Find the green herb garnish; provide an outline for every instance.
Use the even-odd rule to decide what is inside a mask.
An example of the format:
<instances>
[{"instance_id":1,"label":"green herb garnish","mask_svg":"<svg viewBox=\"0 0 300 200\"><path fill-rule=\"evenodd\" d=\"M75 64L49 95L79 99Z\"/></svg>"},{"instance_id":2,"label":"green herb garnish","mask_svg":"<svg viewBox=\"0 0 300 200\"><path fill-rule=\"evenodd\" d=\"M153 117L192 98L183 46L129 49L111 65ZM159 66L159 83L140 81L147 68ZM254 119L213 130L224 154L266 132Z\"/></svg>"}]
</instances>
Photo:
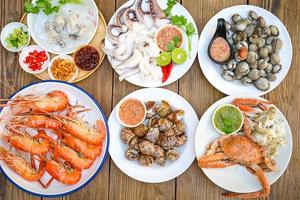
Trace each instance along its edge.
<instances>
[{"instance_id":1,"label":"green herb garnish","mask_svg":"<svg viewBox=\"0 0 300 200\"><path fill-rule=\"evenodd\" d=\"M60 8L60 6L73 3L74 4L78 4L82 2L82 0L59 0L58 5L53 6L52 4L52 0L38 0L34 3L31 3L28 1L27 0L24 4L24 9L26 13L30 13L37 14L41 11L45 13L47 15L49 15L55 12L58 12Z\"/></svg>"},{"instance_id":2,"label":"green herb garnish","mask_svg":"<svg viewBox=\"0 0 300 200\"><path fill-rule=\"evenodd\" d=\"M5 43L6 43L8 48L10 48L14 47L18 49L19 48L24 46L28 43L29 37L28 32L23 30L23 28L22 27L14 29L12 33L11 32L7 38L5 38Z\"/></svg>"},{"instance_id":3,"label":"green herb garnish","mask_svg":"<svg viewBox=\"0 0 300 200\"><path fill-rule=\"evenodd\" d=\"M176 5L177 1L175 0L168 0L167 3L167 7L164 11L167 16L171 16L171 12L173 7Z\"/></svg>"},{"instance_id":4,"label":"green herb garnish","mask_svg":"<svg viewBox=\"0 0 300 200\"><path fill-rule=\"evenodd\" d=\"M170 41L167 45L167 50L168 52L172 52L178 45L180 42L180 41L179 37L175 36L176 37L173 37L172 41Z\"/></svg>"},{"instance_id":5,"label":"green herb garnish","mask_svg":"<svg viewBox=\"0 0 300 200\"><path fill-rule=\"evenodd\" d=\"M175 16L171 16L171 23L174 25L181 27L186 32L188 39L188 45L189 59L190 57L190 53L192 49L192 36L195 34L196 30L195 26L190 22L188 24L186 17L182 15L173 15Z\"/></svg>"}]
</instances>

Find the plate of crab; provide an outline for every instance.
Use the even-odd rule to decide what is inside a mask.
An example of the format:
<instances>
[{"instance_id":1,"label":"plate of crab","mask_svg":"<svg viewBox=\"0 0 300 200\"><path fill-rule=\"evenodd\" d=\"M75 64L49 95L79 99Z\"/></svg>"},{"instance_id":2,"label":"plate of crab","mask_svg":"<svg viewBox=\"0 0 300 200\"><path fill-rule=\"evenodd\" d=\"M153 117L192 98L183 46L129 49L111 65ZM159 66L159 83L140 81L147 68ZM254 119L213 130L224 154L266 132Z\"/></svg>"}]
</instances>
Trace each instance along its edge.
<instances>
[{"instance_id":1,"label":"plate of crab","mask_svg":"<svg viewBox=\"0 0 300 200\"><path fill-rule=\"evenodd\" d=\"M272 103L262 98L246 95L233 95L221 99L208 108L208 109L203 115L198 126L195 139L195 148L198 165L210 180L220 187L228 191L223 194L225 197L246 198L256 198L269 196L271 189L271 185L283 174L289 163L292 152L292 134L288 123L281 111Z\"/></svg>"},{"instance_id":2,"label":"plate of crab","mask_svg":"<svg viewBox=\"0 0 300 200\"><path fill-rule=\"evenodd\" d=\"M0 115L1 121L0 159L1 169L3 173L15 186L24 191L37 196L50 197L62 196L73 193L87 185L99 172L107 157L109 141L109 133L105 114L100 106L92 96L80 87L68 83L57 81L43 81L30 84L22 88L14 94L8 99L1 99L1 107L3 108Z\"/></svg>"}]
</instances>

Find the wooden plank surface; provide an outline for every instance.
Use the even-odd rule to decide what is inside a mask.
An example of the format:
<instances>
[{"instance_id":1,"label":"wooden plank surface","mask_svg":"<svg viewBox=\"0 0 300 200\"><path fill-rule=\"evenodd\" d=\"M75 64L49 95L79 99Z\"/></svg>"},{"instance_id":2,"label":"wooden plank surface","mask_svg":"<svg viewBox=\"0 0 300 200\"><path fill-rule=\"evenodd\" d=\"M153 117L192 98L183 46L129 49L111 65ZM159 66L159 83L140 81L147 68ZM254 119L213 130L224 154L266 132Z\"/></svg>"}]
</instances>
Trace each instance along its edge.
<instances>
[{"instance_id":1,"label":"wooden plank surface","mask_svg":"<svg viewBox=\"0 0 300 200\"><path fill-rule=\"evenodd\" d=\"M300 117L300 94L297 90L300 86L299 76L300 72L300 60L299 56L300 50L300 2L293 0L214 0L182 0L181 2L192 15L197 23L199 34L208 20L217 12L222 9L233 5L244 4L258 5L276 14L283 22L289 31L293 45L293 61L291 69L284 81L273 91L265 96L279 107L288 119L293 133L293 155L289 166L282 177L272 186L272 191L269 199L279 200L284 199L289 200L300 199L300 138L298 134L300 127L299 123ZM133 180L119 170L110 158L108 159L98 176L84 189L69 196L58 199L72 199L135 200L158 199L167 200L172 199L185 200L202 199L208 200L223 199L221 195L224 191L212 183L197 166L196 162L184 173L176 179L160 184L147 184ZM119 83L117 74L113 70L106 58L101 67L92 76L78 84L92 94L100 103L108 116L117 102L127 94L140 88L124 81ZM203 75L196 59L191 69L178 81L165 88L181 94L193 107L200 117L211 104L224 96L210 85ZM23 72L17 63L17 55L6 51L1 46L0 51L0 98L7 98L15 90L37 79L30 75ZM23 12L22 5L24 1L16 0L0 0L1 29L6 24L13 21L18 21ZM14 186L0 174L0 200L13 199L39 199L21 191ZM108 21L117 8L123 4L126 0L96 0L97 5Z\"/></svg>"}]
</instances>

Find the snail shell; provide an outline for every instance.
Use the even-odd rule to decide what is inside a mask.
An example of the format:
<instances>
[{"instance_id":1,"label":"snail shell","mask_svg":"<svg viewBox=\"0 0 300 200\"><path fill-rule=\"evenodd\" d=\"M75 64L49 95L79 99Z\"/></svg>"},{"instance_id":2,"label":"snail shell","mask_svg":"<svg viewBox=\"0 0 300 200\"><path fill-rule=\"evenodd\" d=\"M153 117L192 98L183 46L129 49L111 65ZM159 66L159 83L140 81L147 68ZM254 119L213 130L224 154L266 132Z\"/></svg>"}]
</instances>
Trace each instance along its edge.
<instances>
[{"instance_id":1,"label":"snail shell","mask_svg":"<svg viewBox=\"0 0 300 200\"><path fill-rule=\"evenodd\" d=\"M141 137L146 136L144 135L148 132L149 128L143 124L140 124L140 125L134 128L133 127L133 132L136 136Z\"/></svg>"},{"instance_id":2,"label":"snail shell","mask_svg":"<svg viewBox=\"0 0 300 200\"><path fill-rule=\"evenodd\" d=\"M154 158L152 156L146 155L140 155L138 159L139 164L143 165L144 166L149 166L153 165L154 162Z\"/></svg>"},{"instance_id":3,"label":"snail shell","mask_svg":"<svg viewBox=\"0 0 300 200\"><path fill-rule=\"evenodd\" d=\"M163 100L162 100L160 105L158 107L156 111L159 116L161 117L165 117L171 113L172 111L172 110L168 102Z\"/></svg>"},{"instance_id":4,"label":"snail shell","mask_svg":"<svg viewBox=\"0 0 300 200\"><path fill-rule=\"evenodd\" d=\"M166 118L160 118L158 121L159 130L161 131L165 131L171 128L173 124L173 122Z\"/></svg>"},{"instance_id":5,"label":"snail shell","mask_svg":"<svg viewBox=\"0 0 300 200\"><path fill-rule=\"evenodd\" d=\"M179 152L178 151L174 149L171 149L167 151L166 154L167 159L172 160L170 161L174 161L178 159L179 157Z\"/></svg>"},{"instance_id":6,"label":"snail shell","mask_svg":"<svg viewBox=\"0 0 300 200\"><path fill-rule=\"evenodd\" d=\"M177 136L177 140L175 146L178 147L179 147L185 144L187 140L187 136L183 134L179 136Z\"/></svg>"},{"instance_id":7,"label":"snail shell","mask_svg":"<svg viewBox=\"0 0 300 200\"><path fill-rule=\"evenodd\" d=\"M145 136L145 140L146 139L151 142L154 143L156 143L159 137L160 132L158 126L159 125L154 125L156 126L151 127Z\"/></svg>"},{"instance_id":8,"label":"snail shell","mask_svg":"<svg viewBox=\"0 0 300 200\"><path fill-rule=\"evenodd\" d=\"M125 155L128 160L137 160L139 157L139 152L133 148L129 148L125 151Z\"/></svg>"},{"instance_id":9,"label":"snail shell","mask_svg":"<svg viewBox=\"0 0 300 200\"><path fill-rule=\"evenodd\" d=\"M130 129L126 128L122 130L121 133L121 139L125 144L129 144L129 143L135 136L135 135Z\"/></svg>"},{"instance_id":10,"label":"snail shell","mask_svg":"<svg viewBox=\"0 0 300 200\"><path fill-rule=\"evenodd\" d=\"M153 155L156 150L156 149L154 144L146 140L142 140L139 144L139 148L142 154L147 155Z\"/></svg>"}]
</instances>

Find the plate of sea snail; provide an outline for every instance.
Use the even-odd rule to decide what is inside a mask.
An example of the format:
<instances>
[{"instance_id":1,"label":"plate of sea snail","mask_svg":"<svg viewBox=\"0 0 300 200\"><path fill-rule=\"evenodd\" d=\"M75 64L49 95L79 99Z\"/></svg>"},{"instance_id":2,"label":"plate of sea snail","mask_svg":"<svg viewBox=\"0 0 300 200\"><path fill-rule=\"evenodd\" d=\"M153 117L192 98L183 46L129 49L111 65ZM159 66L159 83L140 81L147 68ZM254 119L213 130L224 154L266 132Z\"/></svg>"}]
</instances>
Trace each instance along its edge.
<instances>
[{"instance_id":1,"label":"plate of sea snail","mask_svg":"<svg viewBox=\"0 0 300 200\"><path fill-rule=\"evenodd\" d=\"M260 96L265 94L276 88L283 80L287 74L291 65L292 57L292 46L289 34L282 22L273 14L265 9L254 6L244 5L239 5L223 9L211 18L205 26L201 34L199 41L198 57L202 71L206 78L216 89L228 95L241 94L246 94ZM209 47L215 32L219 18L225 19L225 25L223 26L226 32L228 44L232 47L231 59L228 59L227 62L217 64L210 59L208 46Z\"/></svg>"}]
</instances>

